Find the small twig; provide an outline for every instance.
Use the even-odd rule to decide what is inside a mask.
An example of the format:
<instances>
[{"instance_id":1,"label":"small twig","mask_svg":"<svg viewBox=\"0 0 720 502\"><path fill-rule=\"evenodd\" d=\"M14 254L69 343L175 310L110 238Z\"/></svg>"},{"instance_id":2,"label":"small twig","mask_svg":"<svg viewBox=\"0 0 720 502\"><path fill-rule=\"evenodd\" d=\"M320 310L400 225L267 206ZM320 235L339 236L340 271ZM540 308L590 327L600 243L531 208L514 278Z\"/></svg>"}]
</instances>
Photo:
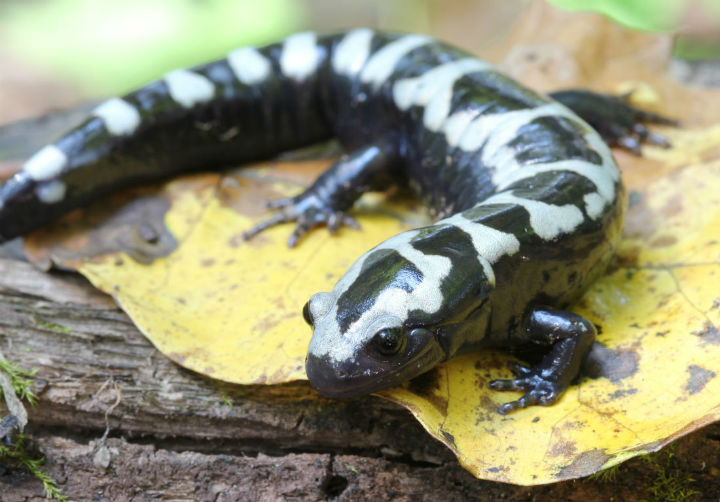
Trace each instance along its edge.
<instances>
[{"instance_id":1,"label":"small twig","mask_svg":"<svg viewBox=\"0 0 720 502\"><path fill-rule=\"evenodd\" d=\"M120 389L116 382L112 378L108 378L103 384L93 398L93 402L97 398L102 391L112 382L116 395L116 400L111 406L107 408L104 415L105 425L106 425L105 430L102 436L97 443L103 444L108 435L110 430L109 417L110 413L120 404L122 396Z\"/></svg>"}]
</instances>

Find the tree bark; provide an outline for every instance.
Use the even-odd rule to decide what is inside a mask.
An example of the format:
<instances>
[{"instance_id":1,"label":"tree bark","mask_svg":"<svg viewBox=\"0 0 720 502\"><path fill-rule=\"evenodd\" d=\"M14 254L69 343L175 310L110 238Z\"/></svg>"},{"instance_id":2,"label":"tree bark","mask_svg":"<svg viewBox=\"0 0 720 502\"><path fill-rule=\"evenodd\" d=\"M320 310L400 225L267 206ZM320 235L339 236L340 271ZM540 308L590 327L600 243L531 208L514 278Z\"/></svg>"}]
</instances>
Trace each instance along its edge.
<instances>
[{"instance_id":1,"label":"tree bark","mask_svg":"<svg viewBox=\"0 0 720 502\"><path fill-rule=\"evenodd\" d=\"M638 460L627 462L614 482L587 480L527 488L477 480L467 473L445 447L430 437L405 409L374 397L342 401L319 398L303 381L279 386L234 386L208 379L177 366L157 351L110 299L75 274L42 272L21 261L0 257L0 347L6 358L26 369L36 369L34 388L40 400L29 409L30 421L26 431L46 461L45 470L71 499L132 500L387 500L548 499L566 500L651 498L657 475L656 465ZM716 498L720 489L720 427L714 425L680 440L671 468L681 476L694 478L685 489L699 491L702 498ZM0 500L42 500L41 483L16 467L0 467Z\"/></svg>"}]
</instances>

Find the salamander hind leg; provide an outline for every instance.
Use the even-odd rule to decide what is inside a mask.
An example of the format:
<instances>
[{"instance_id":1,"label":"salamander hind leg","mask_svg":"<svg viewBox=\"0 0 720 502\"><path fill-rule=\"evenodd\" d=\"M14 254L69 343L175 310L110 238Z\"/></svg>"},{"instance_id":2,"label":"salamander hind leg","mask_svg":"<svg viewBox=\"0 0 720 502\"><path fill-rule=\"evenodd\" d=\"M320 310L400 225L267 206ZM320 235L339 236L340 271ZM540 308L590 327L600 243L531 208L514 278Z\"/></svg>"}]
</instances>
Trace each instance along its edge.
<instances>
[{"instance_id":1,"label":"salamander hind leg","mask_svg":"<svg viewBox=\"0 0 720 502\"><path fill-rule=\"evenodd\" d=\"M258 224L243 234L244 239L248 239L269 228L282 223L296 221L296 226L288 241L288 247L294 247L302 236L317 226L326 225L331 233L335 233L342 225L359 228L358 223L346 212L363 193L372 190L385 189L396 181L399 160L392 145L383 143L362 148L342 157L320 176L310 187L295 197L269 202L268 207L279 210L276 214Z\"/></svg>"},{"instance_id":2,"label":"salamander hind leg","mask_svg":"<svg viewBox=\"0 0 720 502\"><path fill-rule=\"evenodd\" d=\"M640 156L642 143L654 144L666 148L671 146L668 140L661 135L648 130L644 123L678 126L679 122L632 106L628 102L631 93L621 96L616 96L596 93L585 90L565 90L549 94L550 97L568 107L596 129L607 143L612 146L619 146Z\"/></svg>"},{"instance_id":3,"label":"salamander hind leg","mask_svg":"<svg viewBox=\"0 0 720 502\"><path fill-rule=\"evenodd\" d=\"M553 346L537 366L530 367L515 363L508 365L516 378L510 379L494 380L489 384L492 389L502 391L524 391L522 398L503 404L498 411L503 415L512 411L534 405L549 405L555 403L578 373L582 362L595 338L596 330L588 320L579 315L567 311L541 307L533 308L525 317L522 328L526 340L533 343Z\"/></svg>"}]
</instances>

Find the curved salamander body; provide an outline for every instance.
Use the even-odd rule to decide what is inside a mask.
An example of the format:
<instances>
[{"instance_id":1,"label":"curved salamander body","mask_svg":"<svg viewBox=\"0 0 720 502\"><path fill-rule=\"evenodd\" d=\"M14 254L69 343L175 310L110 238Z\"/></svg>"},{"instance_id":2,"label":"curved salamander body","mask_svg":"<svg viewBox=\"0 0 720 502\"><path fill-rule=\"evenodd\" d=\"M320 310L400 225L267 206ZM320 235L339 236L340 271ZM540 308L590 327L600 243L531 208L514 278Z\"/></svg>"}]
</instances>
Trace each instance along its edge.
<instances>
[{"instance_id":1,"label":"curved salamander body","mask_svg":"<svg viewBox=\"0 0 720 502\"><path fill-rule=\"evenodd\" d=\"M400 35L358 29L337 35L298 34L262 49L246 48L231 52L225 59L188 70L179 70L122 98L114 98L97 107L85 122L28 160L23 169L0 188L0 238L7 239L29 231L90 200L119 187L181 171L253 160L336 136L348 152L300 196L273 203L278 213L247 233L248 237L276 223L297 221L290 245L311 227L326 223L331 230L354 221L344 213L363 192L407 181L441 218L435 224L397 235L364 254L328 293L314 294L304 309L305 319L315 327L307 359L308 378L319 392L332 396L351 396L378 391L430 370L437 363L481 347L509 347L533 342L548 346L548 355L534 368L515 366L516 379L493 382L497 390L525 390L525 396L500 408L504 412L532 404L551 404L574 377L594 337L594 327L580 316L559 310L579 295L604 268L619 237L624 207L623 187L610 151L597 132L566 106L518 85L484 61L422 35ZM628 128L647 138L634 119L658 119L604 96L572 91L556 95L568 104L594 102L620 111L626 129L611 127L610 141L623 137Z\"/></svg>"}]
</instances>

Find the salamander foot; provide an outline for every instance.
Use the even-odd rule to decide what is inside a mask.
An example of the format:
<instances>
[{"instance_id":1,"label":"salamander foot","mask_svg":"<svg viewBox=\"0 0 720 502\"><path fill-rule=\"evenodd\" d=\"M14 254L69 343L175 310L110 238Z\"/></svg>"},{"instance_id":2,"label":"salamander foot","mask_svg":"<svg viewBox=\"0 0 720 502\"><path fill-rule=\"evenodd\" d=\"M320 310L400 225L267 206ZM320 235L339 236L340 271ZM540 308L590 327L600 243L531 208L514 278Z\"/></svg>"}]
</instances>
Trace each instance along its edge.
<instances>
[{"instance_id":1,"label":"salamander foot","mask_svg":"<svg viewBox=\"0 0 720 502\"><path fill-rule=\"evenodd\" d=\"M671 147L670 142L662 135L649 131L644 124L648 123L675 126L680 126L678 121L634 107L628 102L632 92L617 96L596 93L585 90L565 90L550 94L551 97L570 108L599 132L605 142L612 146L618 146L641 156L641 144L645 143L667 148Z\"/></svg>"},{"instance_id":2,"label":"salamander foot","mask_svg":"<svg viewBox=\"0 0 720 502\"><path fill-rule=\"evenodd\" d=\"M498 379L490 382L490 389L501 391L524 391L525 393L521 398L504 404L498 409L499 413L504 415L519 409L535 405L549 405L555 403L565 389L557 381L553 381L547 371L540 367L529 367L512 361L508 366L516 378L512 379Z\"/></svg>"},{"instance_id":3,"label":"salamander foot","mask_svg":"<svg viewBox=\"0 0 720 502\"><path fill-rule=\"evenodd\" d=\"M500 414L504 414L534 405L550 405L556 402L578 373L582 361L588 352L597 332L592 323L578 314L549 307L537 306L528 311L523 320L519 335L524 342L550 346L550 350L537 365L530 367L515 362L507 364L516 378L494 380L490 382L490 389L501 391L521 391L526 392L520 399L503 404L499 409Z\"/></svg>"},{"instance_id":4,"label":"salamander foot","mask_svg":"<svg viewBox=\"0 0 720 502\"><path fill-rule=\"evenodd\" d=\"M266 207L279 210L275 215L261 222L242 234L243 238L247 240L261 232L276 225L293 221L297 223L293 232L288 240L288 247L294 247L302 237L312 229L326 224L331 234L335 234L341 226L348 226L359 230L360 226L356 220L343 211L337 211L327 205L310 189L297 196L268 202Z\"/></svg>"}]
</instances>

